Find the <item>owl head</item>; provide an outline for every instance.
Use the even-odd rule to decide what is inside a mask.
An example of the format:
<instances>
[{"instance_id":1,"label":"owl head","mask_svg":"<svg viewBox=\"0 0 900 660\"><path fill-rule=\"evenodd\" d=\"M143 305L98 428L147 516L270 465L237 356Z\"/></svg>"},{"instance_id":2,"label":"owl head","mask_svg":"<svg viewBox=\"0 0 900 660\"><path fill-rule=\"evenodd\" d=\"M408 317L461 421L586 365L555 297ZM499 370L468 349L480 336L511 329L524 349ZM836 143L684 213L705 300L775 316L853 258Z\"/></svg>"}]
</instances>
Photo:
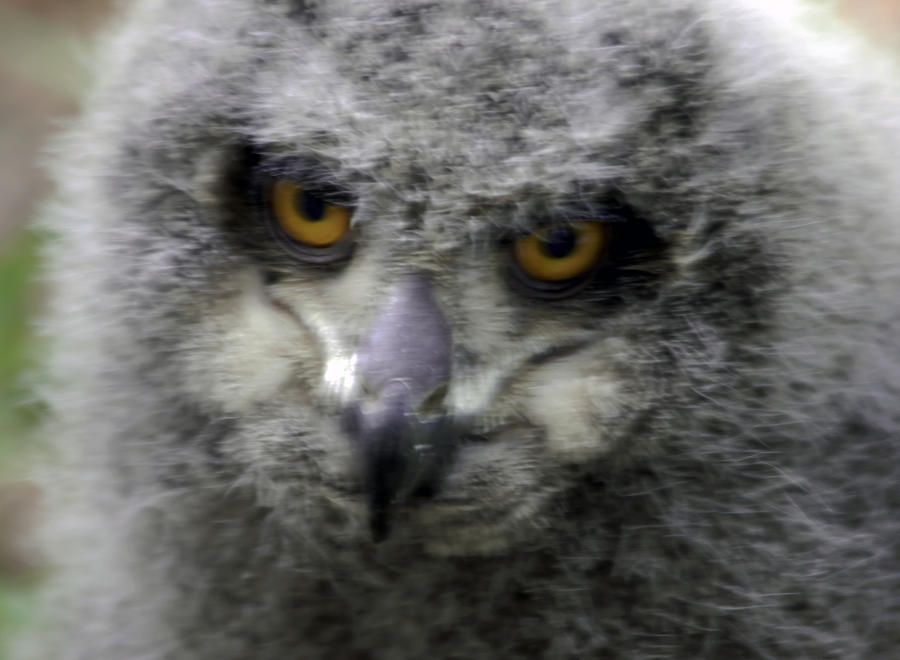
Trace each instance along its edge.
<instances>
[{"instance_id":1,"label":"owl head","mask_svg":"<svg viewBox=\"0 0 900 660\"><path fill-rule=\"evenodd\" d=\"M92 99L93 114L63 184L79 188L80 205L61 210L72 230L58 261L84 275L61 286L71 293L73 322L104 356L95 379L134 479L170 479L173 460L210 482L251 488L283 527L306 537L420 546L439 554L494 553L541 540L575 520L586 505L601 523L623 514L595 504L630 501L641 495L663 508L676 485L699 491L713 481L750 493L771 475L763 456L805 443L843 418L838 392L861 371L879 379L870 328L887 312L888 291L857 284L880 248L871 239L898 200L882 176L848 184L847 172L880 147L854 138L872 116L832 127L833 94L817 83L780 25L735 3L568 0L556 2L281 2L204 0L190 3L144 3L114 46L111 70ZM822 333L821 324L855 333L849 344Z\"/></svg>"}]
</instances>

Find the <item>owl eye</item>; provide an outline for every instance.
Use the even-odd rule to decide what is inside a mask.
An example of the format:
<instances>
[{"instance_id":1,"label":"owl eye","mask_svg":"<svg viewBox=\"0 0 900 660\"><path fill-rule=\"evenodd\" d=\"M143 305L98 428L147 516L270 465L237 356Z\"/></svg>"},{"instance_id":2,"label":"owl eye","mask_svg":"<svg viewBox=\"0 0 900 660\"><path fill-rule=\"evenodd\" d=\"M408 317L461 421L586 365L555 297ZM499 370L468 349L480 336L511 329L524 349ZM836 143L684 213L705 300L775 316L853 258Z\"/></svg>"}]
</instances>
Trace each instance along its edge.
<instances>
[{"instance_id":1,"label":"owl eye","mask_svg":"<svg viewBox=\"0 0 900 660\"><path fill-rule=\"evenodd\" d=\"M517 240L513 246L513 258L516 266L526 278L539 283L551 283L556 287L587 274L599 263L604 254L608 241L608 228L601 223L584 221L561 224L541 229Z\"/></svg>"},{"instance_id":2,"label":"owl eye","mask_svg":"<svg viewBox=\"0 0 900 660\"><path fill-rule=\"evenodd\" d=\"M281 230L291 239L309 248L328 248L338 243L348 235L353 211L348 207L329 203L319 195L304 189L302 185L285 179L278 179L271 187L271 204L274 218Z\"/></svg>"}]
</instances>

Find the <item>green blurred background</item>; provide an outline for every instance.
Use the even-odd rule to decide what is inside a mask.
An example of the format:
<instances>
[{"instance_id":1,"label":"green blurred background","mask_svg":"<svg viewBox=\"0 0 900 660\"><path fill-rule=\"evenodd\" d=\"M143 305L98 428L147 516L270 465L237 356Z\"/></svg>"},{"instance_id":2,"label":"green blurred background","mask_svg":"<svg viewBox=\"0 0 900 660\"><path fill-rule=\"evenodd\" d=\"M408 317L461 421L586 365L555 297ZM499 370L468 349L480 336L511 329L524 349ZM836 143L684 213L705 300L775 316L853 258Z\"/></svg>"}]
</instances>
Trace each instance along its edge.
<instances>
[{"instance_id":1,"label":"green blurred background","mask_svg":"<svg viewBox=\"0 0 900 660\"><path fill-rule=\"evenodd\" d=\"M26 226L39 210L40 200L48 194L49 186L40 166L47 137L78 112L79 100L90 79L87 63L92 35L108 21L115 0L0 0L0 660L9 660L3 650L3 640L28 616L31 592L42 571L40 560L27 550L25 540L39 510L40 491L27 480L29 455L38 447L33 430L41 414L40 406L28 392L27 379L39 349L29 327L39 316L44 295L40 284L38 252L42 238ZM877 41L891 48L900 47L900 0L833 0L838 9Z\"/></svg>"},{"instance_id":2,"label":"green blurred background","mask_svg":"<svg viewBox=\"0 0 900 660\"><path fill-rule=\"evenodd\" d=\"M49 187L40 165L46 139L78 111L80 96L89 82L87 62L91 35L101 26L110 9L110 0L0 0L0 660L7 660L3 642L29 613L32 589L41 572L40 562L26 547L27 532L39 507L40 493L27 479L28 456L34 452L33 430L40 415L40 407L28 393L27 377L38 349L29 326L39 314L43 297L38 275L39 236L26 229Z\"/></svg>"}]
</instances>

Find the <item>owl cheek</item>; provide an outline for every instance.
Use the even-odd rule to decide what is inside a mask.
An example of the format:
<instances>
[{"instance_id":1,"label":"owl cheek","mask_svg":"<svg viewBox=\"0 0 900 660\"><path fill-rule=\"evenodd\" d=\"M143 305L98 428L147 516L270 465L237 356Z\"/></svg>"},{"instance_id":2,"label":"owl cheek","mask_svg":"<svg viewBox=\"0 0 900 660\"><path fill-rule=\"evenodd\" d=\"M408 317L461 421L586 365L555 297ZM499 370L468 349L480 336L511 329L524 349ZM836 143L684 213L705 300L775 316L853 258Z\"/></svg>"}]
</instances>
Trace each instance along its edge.
<instances>
[{"instance_id":1,"label":"owl cheek","mask_svg":"<svg viewBox=\"0 0 900 660\"><path fill-rule=\"evenodd\" d=\"M536 373L526 401L526 409L531 420L545 430L547 449L566 461L580 462L601 456L613 449L609 429L614 420L621 416L624 406L622 388L613 374L585 374L578 378L579 368L572 360L563 360Z\"/></svg>"},{"instance_id":2,"label":"owl cheek","mask_svg":"<svg viewBox=\"0 0 900 660\"><path fill-rule=\"evenodd\" d=\"M299 363L313 369L321 362L309 332L260 292L255 283L248 280L235 295L219 302L215 309L206 315L202 323L189 341L191 349L184 352L190 357L185 368L186 383L199 399L210 401L228 413L243 413L262 402L271 401L282 394L292 381L308 379L298 368Z\"/></svg>"}]
</instances>

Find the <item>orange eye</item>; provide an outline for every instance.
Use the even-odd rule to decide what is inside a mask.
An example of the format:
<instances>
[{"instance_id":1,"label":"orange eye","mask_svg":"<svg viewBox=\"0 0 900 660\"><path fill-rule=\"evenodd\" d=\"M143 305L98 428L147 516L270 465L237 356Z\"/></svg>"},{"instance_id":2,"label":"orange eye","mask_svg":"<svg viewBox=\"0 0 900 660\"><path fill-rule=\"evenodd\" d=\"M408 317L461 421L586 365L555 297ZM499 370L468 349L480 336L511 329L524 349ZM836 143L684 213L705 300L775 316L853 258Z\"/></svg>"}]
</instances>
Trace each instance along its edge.
<instances>
[{"instance_id":1,"label":"orange eye","mask_svg":"<svg viewBox=\"0 0 900 660\"><path fill-rule=\"evenodd\" d=\"M585 273L595 266L603 255L608 242L608 227L598 222L575 222L541 229L516 241L513 248L514 259L523 273L532 279L545 282L558 282L575 278Z\"/></svg>"},{"instance_id":2,"label":"orange eye","mask_svg":"<svg viewBox=\"0 0 900 660\"><path fill-rule=\"evenodd\" d=\"M285 233L293 239L305 245L320 248L331 246L346 236L349 231L353 212L351 208L328 203L316 194L306 191L300 185L285 179L280 179L274 183L271 193L271 202L275 218Z\"/></svg>"}]
</instances>

